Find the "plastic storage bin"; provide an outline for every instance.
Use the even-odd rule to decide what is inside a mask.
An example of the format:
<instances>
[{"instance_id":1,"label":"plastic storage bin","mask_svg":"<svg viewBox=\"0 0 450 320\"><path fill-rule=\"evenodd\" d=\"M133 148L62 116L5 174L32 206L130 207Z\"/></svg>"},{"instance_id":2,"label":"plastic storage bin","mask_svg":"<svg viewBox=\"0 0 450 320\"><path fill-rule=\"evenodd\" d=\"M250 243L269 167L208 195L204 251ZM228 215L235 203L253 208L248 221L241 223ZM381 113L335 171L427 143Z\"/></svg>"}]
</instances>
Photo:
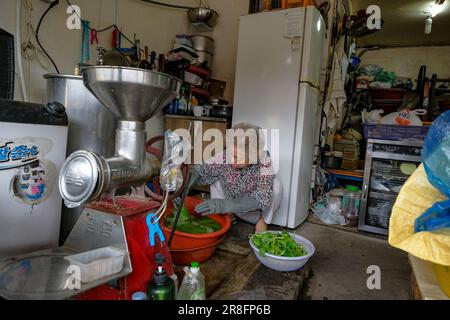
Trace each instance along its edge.
<instances>
[{"instance_id":1,"label":"plastic storage bin","mask_svg":"<svg viewBox=\"0 0 450 320\"><path fill-rule=\"evenodd\" d=\"M375 139L395 141L399 141L407 139L415 139L420 141L424 141L429 131L429 127L423 126L409 126L387 125L379 125L363 124L364 135L365 139Z\"/></svg>"},{"instance_id":2,"label":"plastic storage bin","mask_svg":"<svg viewBox=\"0 0 450 320\"><path fill-rule=\"evenodd\" d=\"M81 275L81 282L86 283L92 282L112 275L120 272L123 268L124 257L127 253L124 251L111 247L107 247L75 255L69 256L65 258L72 265L80 267Z\"/></svg>"},{"instance_id":3,"label":"plastic storage bin","mask_svg":"<svg viewBox=\"0 0 450 320\"><path fill-rule=\"evenodd\" d=\"M444 266L436 264L433 264L436 277L442 289L446 295L450 298L450 266Z\"/></svg>"}]
</instances>

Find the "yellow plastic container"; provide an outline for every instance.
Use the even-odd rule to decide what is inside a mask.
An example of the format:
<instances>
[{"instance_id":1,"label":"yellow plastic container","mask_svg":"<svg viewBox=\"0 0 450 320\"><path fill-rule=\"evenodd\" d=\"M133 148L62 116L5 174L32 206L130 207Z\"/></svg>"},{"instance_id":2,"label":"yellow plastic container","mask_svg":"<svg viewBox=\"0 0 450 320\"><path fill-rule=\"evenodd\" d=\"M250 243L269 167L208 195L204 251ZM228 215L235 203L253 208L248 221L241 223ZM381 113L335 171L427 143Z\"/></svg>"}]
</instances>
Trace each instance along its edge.
<instances>
[{"instance_id":1,"label":"yellow plastic container","mask_svg":"<svg viewBox=\"0 0 450 320\"><path fill-rule=\"evenodd\" d=\"M436 264L434 264L434 271L436 275L438 281L442 289L446 295L450 298L450 266L444 266Z\"/></svg>"}]
</instances>

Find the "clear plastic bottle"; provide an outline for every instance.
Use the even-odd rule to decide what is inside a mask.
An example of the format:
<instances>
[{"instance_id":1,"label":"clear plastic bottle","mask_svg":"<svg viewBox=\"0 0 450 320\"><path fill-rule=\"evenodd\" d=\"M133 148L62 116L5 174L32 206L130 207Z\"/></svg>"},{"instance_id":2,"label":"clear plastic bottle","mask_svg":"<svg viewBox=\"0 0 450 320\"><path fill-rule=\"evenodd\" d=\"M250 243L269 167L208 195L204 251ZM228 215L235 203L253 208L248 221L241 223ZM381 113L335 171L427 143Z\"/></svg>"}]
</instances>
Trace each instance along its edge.
<instances>
[{"instance_id":1,"label":"clear plastic bottle","mask_svg":"<svg viewBox=\"0 0 450 320\"><path fill-rule=\"evenodd\" d=\"M358 223L358 219L361 199L361 193L358 187L351 186L347 186L345 193L343 198L342 209L347 225L351 227L357 227Z\"/></svg>"},{"instance_id":2,"label":"clear plastic bottle","mask_svg":"<svg viewBox=\"0 0 450 320\"><path fill-rule=\"evenodd\" d=\"M184 268L185 276L178 292L177 300L206 300L205 287L205 279L203 275L200 270L200 266L198 262L193 262L190 268Z\"/></svg>"},{"instance_id":3,"label":"clear plastic bottle","mask_svg":"<svg viewBox=\"0 0 450 320\"><path fill-rule=\"evenodd\" d=\"M182 87L180 96L179 101L179 112L177 112L181 115L188 115L188 98L185 91L187 89L184 87Z\"/></svg>"}]
</instances>

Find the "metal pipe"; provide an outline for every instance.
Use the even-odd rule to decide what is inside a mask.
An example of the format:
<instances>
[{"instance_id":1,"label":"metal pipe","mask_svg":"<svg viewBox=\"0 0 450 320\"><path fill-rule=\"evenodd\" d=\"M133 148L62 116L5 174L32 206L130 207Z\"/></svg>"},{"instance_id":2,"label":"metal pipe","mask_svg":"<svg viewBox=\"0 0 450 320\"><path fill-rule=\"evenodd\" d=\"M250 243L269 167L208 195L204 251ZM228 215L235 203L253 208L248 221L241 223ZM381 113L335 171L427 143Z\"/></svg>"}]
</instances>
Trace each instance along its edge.
<instances>
[{"instance_id":1,"label":"metal pipe","mask_svg":"<svg viewBox=\"0 0 450 320\"><path fill-rule=\"evenodd\" d=\"M63 167L60 179L60 189L64 197L66 206L70 208L77 207L84 203L94 201L99 199L103 193L114 189L123 185L139 185L144 183L150 179L153 174L153 168L150 163L146 158L145 145L146 138L145 123L141 122L125 121L119 121L119 125L116 133L116 146L115 157L107 158L92 152L86 151L78 151L72 154L67 160Z\"/></svg>"}]
</instances>

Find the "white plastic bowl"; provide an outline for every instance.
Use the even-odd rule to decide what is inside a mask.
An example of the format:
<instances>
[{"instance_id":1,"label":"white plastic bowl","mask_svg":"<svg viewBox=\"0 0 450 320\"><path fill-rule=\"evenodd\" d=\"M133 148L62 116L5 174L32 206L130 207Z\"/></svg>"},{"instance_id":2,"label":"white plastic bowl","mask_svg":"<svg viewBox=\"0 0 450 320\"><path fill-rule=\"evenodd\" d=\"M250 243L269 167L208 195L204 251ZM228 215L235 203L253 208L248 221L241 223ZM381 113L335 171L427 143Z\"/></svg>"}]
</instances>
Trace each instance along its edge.
<instances>
[{"instance_id":1,"label":"white plastic bowl","mask_svg":"<svg viewBox=\"0 0 450 320\"><path fill-rule=\"evenodd\" d=\"M264 257L260 255L259 250L253 243L250 238L250 245L254 251L257 258L262 264L271 269L282 272L292 272L300 269L304 267L304 266L315 253L315 248L313 244L307 239L298 235L295 235L290 233L290 235L296 242L304 247L308 254L305 256L292 258L288 257L284 257L267 254ZM280 232L269 231L269 233L278 233Z\"/></svg>"}]
</instances>

